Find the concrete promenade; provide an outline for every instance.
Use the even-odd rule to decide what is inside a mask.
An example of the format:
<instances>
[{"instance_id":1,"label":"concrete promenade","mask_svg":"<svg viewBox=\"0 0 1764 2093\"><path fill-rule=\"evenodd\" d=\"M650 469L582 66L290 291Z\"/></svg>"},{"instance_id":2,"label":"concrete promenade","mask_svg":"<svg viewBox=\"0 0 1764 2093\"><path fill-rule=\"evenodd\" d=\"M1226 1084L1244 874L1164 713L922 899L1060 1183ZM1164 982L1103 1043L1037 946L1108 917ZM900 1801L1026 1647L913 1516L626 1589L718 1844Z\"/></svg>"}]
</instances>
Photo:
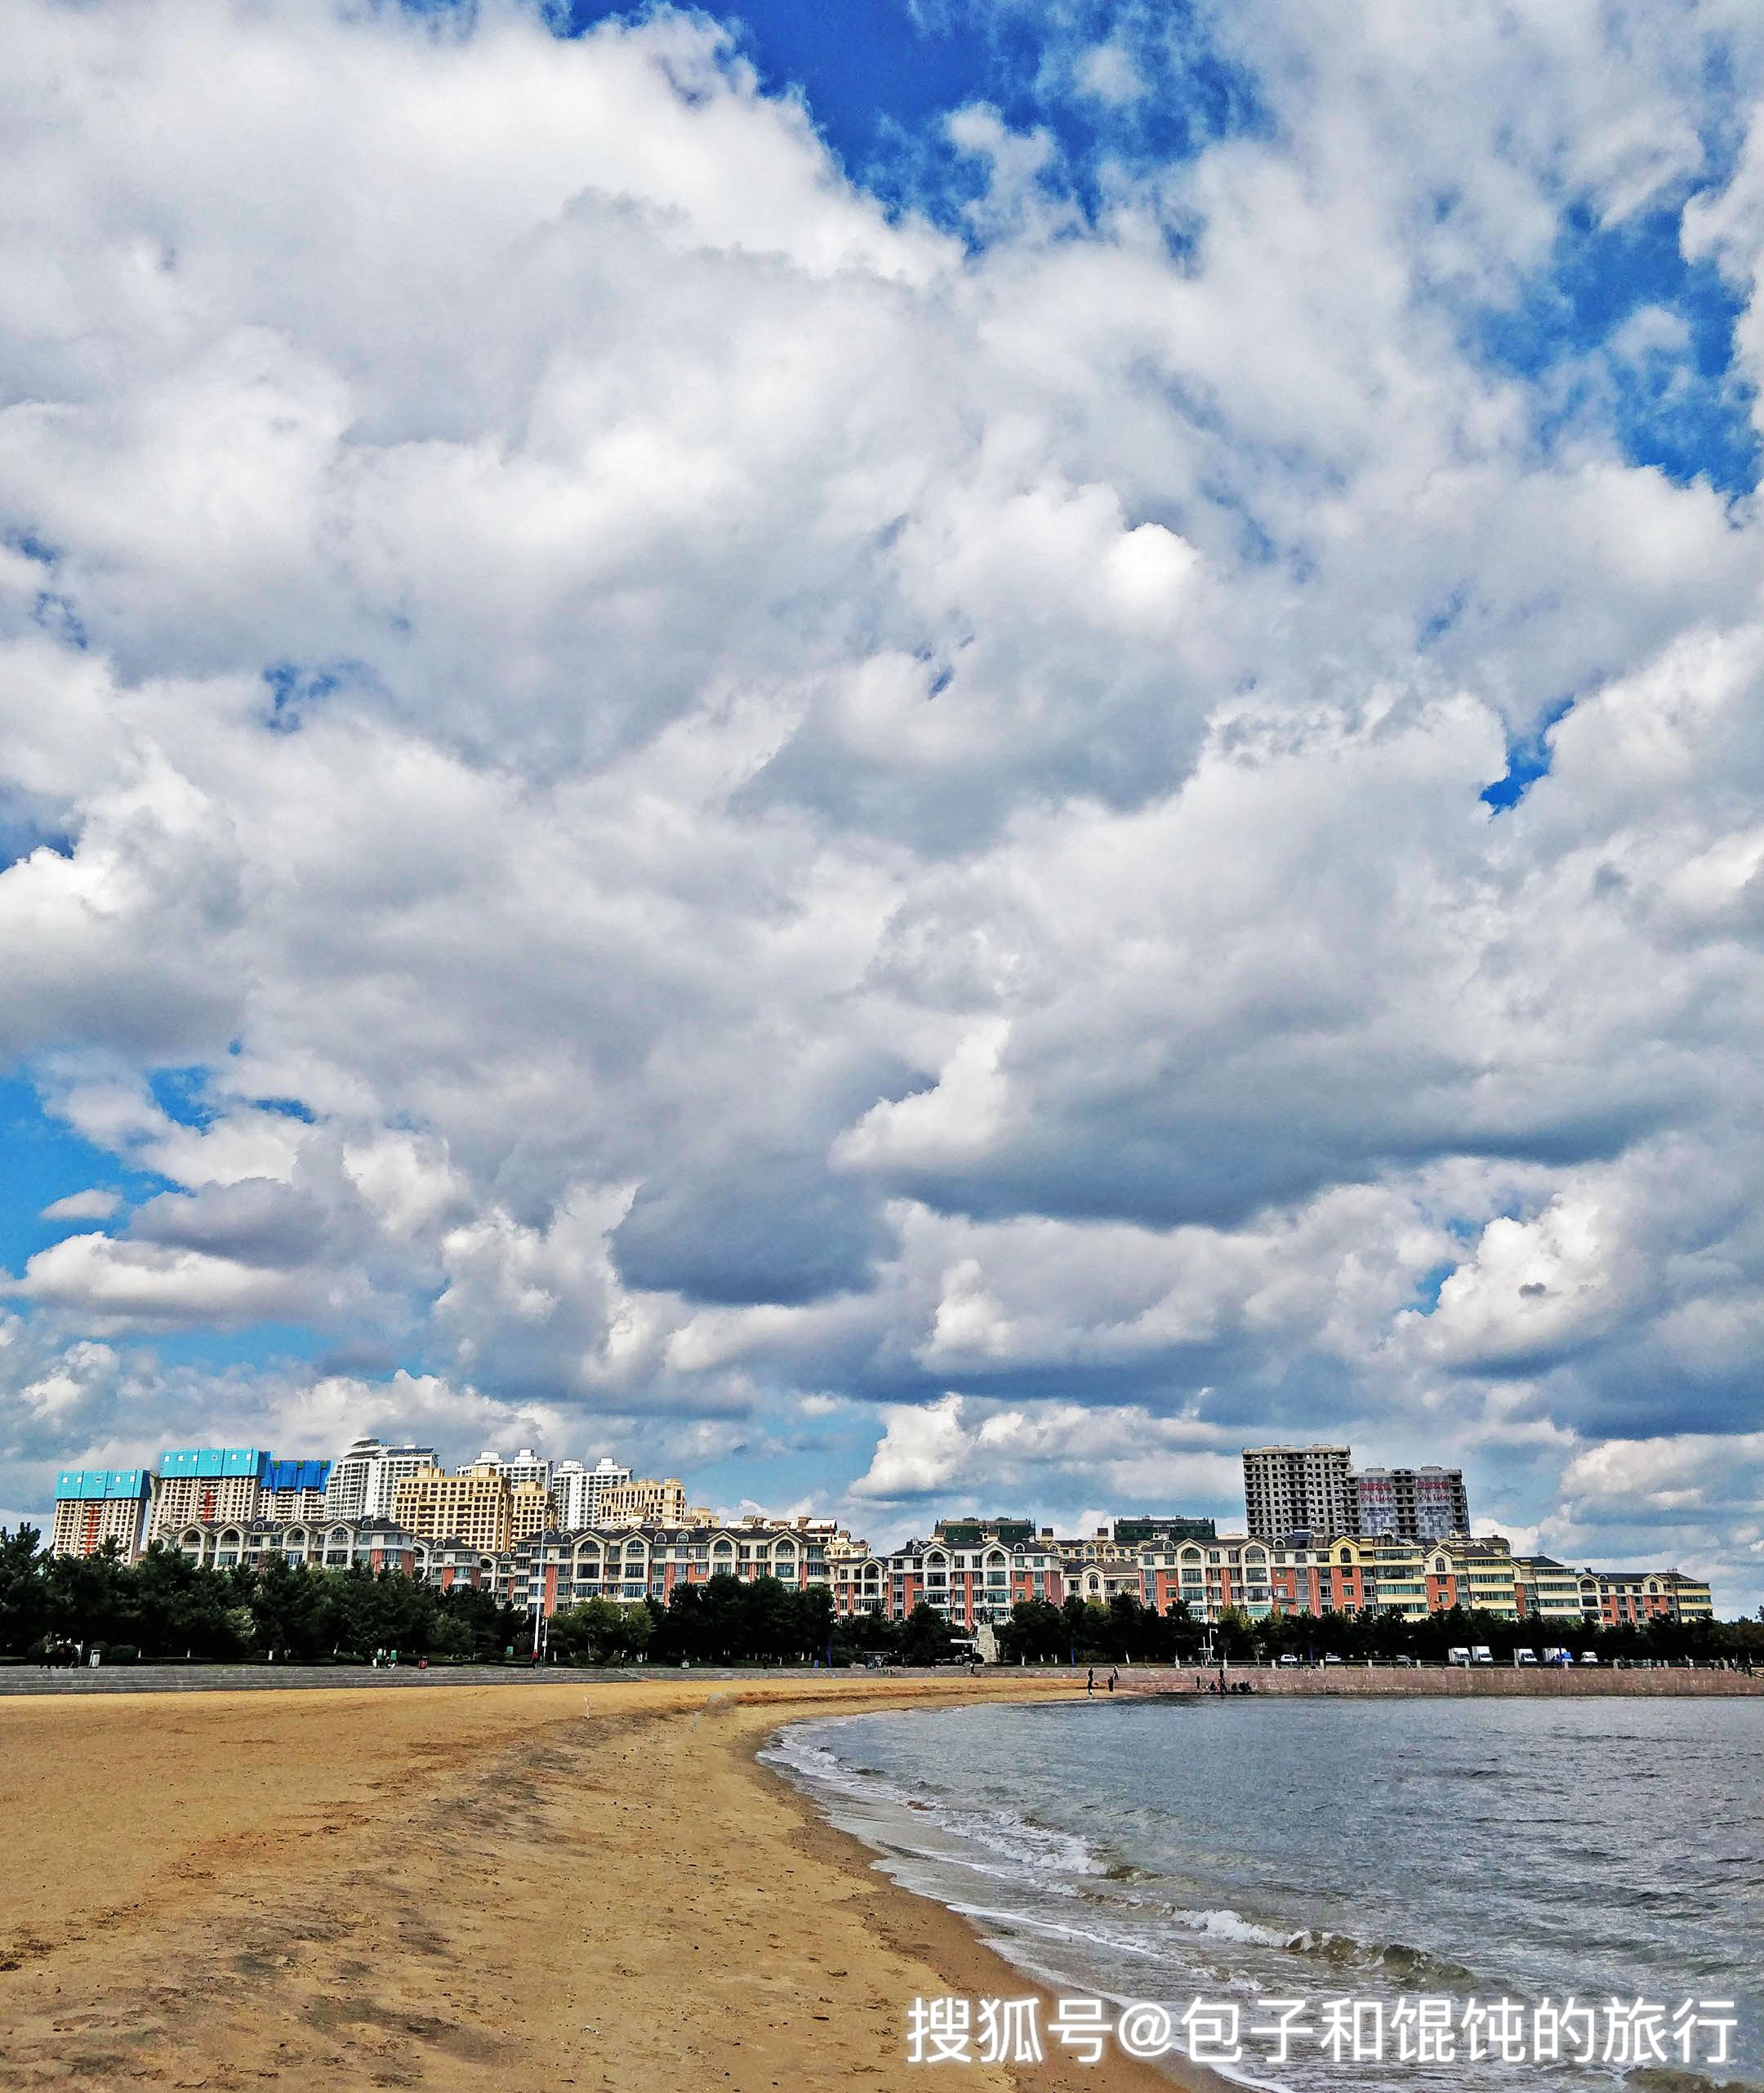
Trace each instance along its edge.
<instances>
[{"instance_id":1,"label":"concrete promenade","mask_svg":"<svg viewBox=\"0 0 1764 2093\"><path fill-rule=\"evenodd\" d=\"M470 1665L377 1669L362 1665L205 1664L164 1663L44 1670L34 1665L0 1666L0 1697L314 1689L427 1690L452 1686L534 1686L635 1681L767 1679L781 1682L804 1676L801 1668L693 1666L688 1673L672 1667L581 1668ZM1223 1676L1232 1686L1248 1681L1255 1694L1286 1697L1413 1698L1764 1697L1764 1673L1680 1668L1618 1670L1607 1668L1368 1668L1362 1663L1295 1669L1234 1664ZM1119 1690L1127 1694L1198 1694L1205 1699L1221 1673L1193 1668L1123 1667ZM991 1676L1013 1675L1070 1686L1075 1676L1070 1666L992 1667ZM890 1667L887 1677L947 1678L951 1672ZM1108 1667L1095 1667L1100 1699Z\"/></svg>"},{"instance_id":2,"label":"concrete promenade","mask_svg":"<svg viewBox=\"0 0 1764 2093\"><path fill-rule=\"evenodd\" d=\"M1526 1699L1702 1697L1764 1697L1764 1673L1676 1667L1650 1669L1583 1667L1367 1667L1364 1663L1286 1668L1234 1665L1223 1675L1229 1686L1248 1681L1255 1694L1286 1697ZM1186 1670L1122 1673L1124 1686L1130 1677L1134 1690L1205 1694L1220 1673Z\"/></svg>"}]
</instances>

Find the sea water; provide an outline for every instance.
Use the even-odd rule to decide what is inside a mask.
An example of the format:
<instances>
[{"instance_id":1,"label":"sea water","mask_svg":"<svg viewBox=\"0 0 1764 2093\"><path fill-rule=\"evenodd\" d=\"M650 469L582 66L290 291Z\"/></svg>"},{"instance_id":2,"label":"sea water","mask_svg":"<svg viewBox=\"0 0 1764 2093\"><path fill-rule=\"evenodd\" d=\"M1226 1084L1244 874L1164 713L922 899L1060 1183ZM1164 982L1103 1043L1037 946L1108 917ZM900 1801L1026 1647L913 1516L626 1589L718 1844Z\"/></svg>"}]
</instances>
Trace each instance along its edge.
<instances>
[{"instance_id":1,"label":"sea water","mask_svg":"<svg viewBox=\"0 0 1764 2093\"><path fill-rule=\"evenodd\" d=\"M870 1842L896 1880L969 1916L1003 1955L1061 1993L1185 2006L1196 1997L1237 2002L1247 2028L1260 1998L1428 1999L1607 2002L1733 1999L1739 2024L1728 2064L1543 2064L1456 2060L1450 2069L1366 2060L1300 2045L1276 2069L1250 2043L1235 2076L1304 2093L1444 2086L1543 2093L1625 2086L1633 2093L1764 2082L1764 1699L1146 1699L1119 1695L1091 1700L860 1716L793 1725L768 1753L833 1819Z\"/></svg>"}]
</instances>

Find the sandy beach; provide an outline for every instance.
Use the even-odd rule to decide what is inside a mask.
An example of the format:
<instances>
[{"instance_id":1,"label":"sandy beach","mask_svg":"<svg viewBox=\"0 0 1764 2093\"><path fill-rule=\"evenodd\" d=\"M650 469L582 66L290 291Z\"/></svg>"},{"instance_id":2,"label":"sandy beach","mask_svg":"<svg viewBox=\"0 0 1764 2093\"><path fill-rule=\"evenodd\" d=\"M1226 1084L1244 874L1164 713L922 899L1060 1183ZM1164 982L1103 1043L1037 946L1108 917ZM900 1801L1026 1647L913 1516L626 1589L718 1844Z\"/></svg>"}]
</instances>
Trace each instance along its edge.
<instances>
[{"instance_id":1,"label":"sandy beach","mask_svg":"<svg viewBox=\"0 0 1764 2093\"><path fill-rule=\"evenodd\" d=\"M676 1677L635 1682L496 1686L386 1694L361 1690L21 1699L0 1703L0 2085L323 2088L727 2087L733 2093L927 2083L905 2060L905 2011L915 1994L1021 1995L1031 1988L943 1908L901 1890L753 1757L768 1735L797 1713L1082 1691L1046 1678L700 1680ZM1098 2067L945 2068L937 2082L972 2090L1169 2087L1169 2078L1111 2055Z\"/></svg>"}]
</instances>

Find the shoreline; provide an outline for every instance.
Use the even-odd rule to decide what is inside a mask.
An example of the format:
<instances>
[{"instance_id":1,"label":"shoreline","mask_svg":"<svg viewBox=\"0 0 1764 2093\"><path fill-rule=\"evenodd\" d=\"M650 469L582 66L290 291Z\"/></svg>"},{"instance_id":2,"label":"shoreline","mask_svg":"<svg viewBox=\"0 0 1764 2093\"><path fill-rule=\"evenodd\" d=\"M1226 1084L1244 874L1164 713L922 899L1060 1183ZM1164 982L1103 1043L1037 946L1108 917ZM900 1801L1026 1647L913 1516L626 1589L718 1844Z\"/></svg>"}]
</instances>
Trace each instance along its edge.
<instances>
[{"instance_id":1,"label":"shoreline","mask_svg":"<svg viewBox=\"0 0 1764 2093\"><path fill-rule=\"evenodd\" d=\"M906 2011L914 1996L1022 1997L1039 1989L952 1911L889 1880L867 1850L755 1757L768 1737L793 1721L841 1712L1071 1698L1079 1681L992 1677L819 1677L470 1686L445 1694L336 1690L12 1698L0 1703L0 1804L14 1832L0 1850L0 2081L19 2089L90 2083L302 2093L383 2086L476 2093L534 2083L625 2091L701 2083L735 2093L832 2093L857 2080L887 2092L924 2083L905 2055ZM949 2075L963 2093L1139 2093L1224 2085L1111 2052L1094 2069L1054 2051L1042 2066L963 2066Z\"/></svg>"},{"instance_id":2,"label":"shoreline","mask_svg":"<svg viewBox=\"0 0 1764 2093\"><path fill-rule=\"evenodd\" d=\"M908 1889L886 1873L877 1850L826 1816L804 1790L759 1755L786 1730L807 1721L836 1719L834 1710L795 1713L782 1721L752 1730L743 1748L754 1776L786 1797L800 1818L796 1837L804 1852L821 1854L843 1872L862 1874L876 1901L883 1932L894 1948L923 1958L936 1972L947 1993L969 1997L1034 1995L1041 2002L1043 2029L1056 1995L1044 1980L1015 1964L987 1941L974 1922L933 1896ZM1039 2093L1073 2086L1118 2087L1124 2093L1177 2086L1189 2093L1241 2093L1241 2086L1219 2074L1176 2057L1155 2066L1127 2059L1111 2049L1102 2065L1071 2066L1054 2054L1042 2067L1018 2067L1005 2074L1007 2083ZM911 1712L917 1707L962 1704L967 1697L952 1695L947 1700L897 1702L884 1697L837 1713ZM1022 1696L1022 1705L1045 1704L1071 1695ZM954 2082L960 2087L972 2082L966 2071Z\"/></svg>"}]
</instances>

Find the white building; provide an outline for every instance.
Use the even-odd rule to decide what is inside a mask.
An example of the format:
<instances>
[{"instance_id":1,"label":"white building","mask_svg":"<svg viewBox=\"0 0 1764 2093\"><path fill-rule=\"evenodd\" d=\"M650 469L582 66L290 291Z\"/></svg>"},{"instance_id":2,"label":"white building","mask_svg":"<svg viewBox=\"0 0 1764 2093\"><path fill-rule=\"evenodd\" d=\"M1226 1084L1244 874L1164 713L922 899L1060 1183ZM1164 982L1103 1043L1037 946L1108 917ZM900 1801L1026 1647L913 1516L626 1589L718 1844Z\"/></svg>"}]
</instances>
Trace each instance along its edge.
<instances>
[{"instance_id":1,"label":"white building","mask_svg":"<svg viewBox=\"0 0 1764 2093\"><path fill-rule=\"evenodd\" d=\"M564 1532L579 1532L601 1524L604 1515L604 1497L609 1490L630 1484L634 1472L604 1456L591 1471L578 1460L558 1463L551 1471L551 1485L559 1526Z\"/></svg>"},{"instance_id":2,"label":"white building","mask_svg":"<svg viewBox=\"0 0 1764 2093\"><path fill-rule=\"evenodd\" d=\"M510 1461L492 1450L482 1451L474 1462L457 1472L460 1474L483 1473L501 1475L512 1490L526 1484L545 1490L552 1487L554 1465L549 1458L541 1458L532 1448L523 1448Z\"/></svg>"},{"instance_id":3,"label":"white building","mask_svg":"<svg viewBox=\"0 0 1764 2093\"><path fill-rule=\"evenodd\" d=\"M398 1485L405 1479L439 1467L434 1449L412 1445L390 1446L374 1438L358 1440L333 1463L324 1493L324 1514L328 1520L390 1519Z\"/></svg>"}]
</instances>

